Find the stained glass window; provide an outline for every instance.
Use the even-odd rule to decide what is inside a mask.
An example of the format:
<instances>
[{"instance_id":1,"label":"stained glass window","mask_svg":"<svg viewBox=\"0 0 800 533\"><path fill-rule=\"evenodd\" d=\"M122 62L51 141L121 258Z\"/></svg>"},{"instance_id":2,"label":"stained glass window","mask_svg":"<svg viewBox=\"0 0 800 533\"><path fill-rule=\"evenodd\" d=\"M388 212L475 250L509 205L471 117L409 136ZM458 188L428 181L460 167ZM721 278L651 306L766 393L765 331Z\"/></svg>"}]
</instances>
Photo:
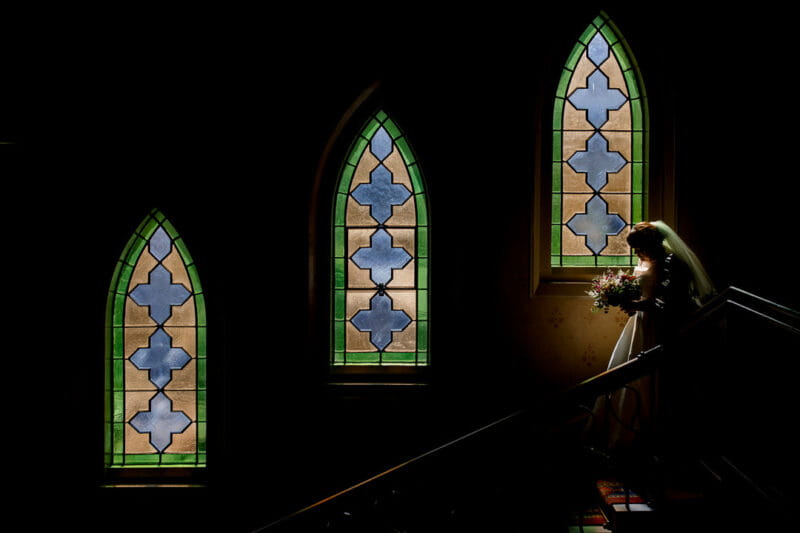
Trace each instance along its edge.
<instances>
[{"instance_id":1,"label":"stained glass window","mask_svg":"<svg viewBox=\"0 0 800 533\"><path fill-rule=\"evenodd\" d=\"M553 147L551 233L551 267L632 265L634 257L625 239L631 226L643 219L647 189L647 106L641 78L628 46L610 20L601 13L580 37L565 65L557 90L554 109L554 142Z\"/></svg>"},{"instance_id":2,"label":"stained glass window","mask_svg":"<svg viewBox=\"0 0 800 533\"><path fill-rule=\"evenodd\" d=\"M106 382L106 429L105 450L107 467L203 467L206 462L206 328L204 297L195 266L182 238L160 211L154 210L145 219L128 242L114 272L107 303Z\"/></svg>"},{"instance_id":3,"label":"stained glass window","mask_svg":"<svg viewBox=\"0 0 800 533\"><path fill-rule=\"evenodd\" d=\"M335 197L333 228L333 308L331 364L335 366L362 365L395 366L425 366L429 364L428 345L428 211L420 169L406 137L386 113L380 110L371 117L352 145L341 170Z\"/></svg>"}]
</instances>

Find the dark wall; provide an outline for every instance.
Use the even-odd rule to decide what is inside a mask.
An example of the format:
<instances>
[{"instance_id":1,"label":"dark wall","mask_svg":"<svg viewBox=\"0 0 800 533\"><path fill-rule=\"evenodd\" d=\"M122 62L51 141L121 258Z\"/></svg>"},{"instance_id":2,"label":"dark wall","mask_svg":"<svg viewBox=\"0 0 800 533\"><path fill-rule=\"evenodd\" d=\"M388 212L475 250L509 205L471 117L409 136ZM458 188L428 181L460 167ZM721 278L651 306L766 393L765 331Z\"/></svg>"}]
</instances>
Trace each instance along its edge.
<instances>
[{"instance_id":1,"label":"dark wall","mask_svg":"<svg viewBox=\"0 0 800 533\"><path fill-rule=\"evenodd\" d=\"M1 139L17 143L2 146L7 244L4 266L16 309L6 332L16 341L7 355L19 423L10 447L36 467L19 495L60 502L66 493L81 496L79 509L98 517L98 506L119 509L129 493L95 489L102 479L103 339L105 300L115 263L129 235L152 207L161 209L184 237L197 264L207 296L209 322L210 486L205 491L170 498L199 498L209 512L230 520L230 531L251 529L456 435L516 406L534 377L521 372L527 354L504 332L515 318L502 295L528 291L532 179L538 164L534 148L549 154L550 99L566 54L598 8L551 7L526 11L460 12L454 16L410 10L348 20L340 13L307 18L300 13L128 13L111 16L104 24L87 23L80 13L38 24L15 41L2 86ZM638 57L650 99L655 163L675 165L679 228L706 262L719 287L734 284L792 306L798 292L779 275L766 275L790 250L792 161L790 87L782 70L788 50L776 21L757 14L745 20L695 12L654 12L613 4L606 6ZM338 152L323 166L322 157L342 116L365 89L379 80L383 104L410 137L427 179L432 217L432 352L436 362L434 387L424 392L341 395L325 388L326 329L319 326L328 288L308 271L326 252L326 233L310 223L313 192L329 190ZM65 514L64 522L75 525L87 517ZM320 247L309 249L309 235L320 241ZM326 220L327 196L318 199Z\"/></svg>"}]
</instances>

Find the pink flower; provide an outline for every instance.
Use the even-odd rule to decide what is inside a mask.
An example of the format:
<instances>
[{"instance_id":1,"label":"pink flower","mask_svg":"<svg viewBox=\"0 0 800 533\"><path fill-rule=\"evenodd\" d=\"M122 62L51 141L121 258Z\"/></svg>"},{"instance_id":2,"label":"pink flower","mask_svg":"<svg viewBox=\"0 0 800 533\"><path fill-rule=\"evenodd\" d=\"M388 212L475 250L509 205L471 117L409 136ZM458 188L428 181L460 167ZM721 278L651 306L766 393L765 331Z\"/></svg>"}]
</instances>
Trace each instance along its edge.
<instances>
[{"instance_id":1,"label":"pink flower","mask_svg":"<svg viewBox=\"0 0 800 533\"><path fill-rule=\"evenodd\" d=\"M607 313L610 307L619 306L624 303L637 299L640 295L639 278L629 273L620 270L615 274L609 269L604 274L596 276L592 281L591 290L586 293L593 298L592 312L601 310Z\"/></svg>"}]
</instances>

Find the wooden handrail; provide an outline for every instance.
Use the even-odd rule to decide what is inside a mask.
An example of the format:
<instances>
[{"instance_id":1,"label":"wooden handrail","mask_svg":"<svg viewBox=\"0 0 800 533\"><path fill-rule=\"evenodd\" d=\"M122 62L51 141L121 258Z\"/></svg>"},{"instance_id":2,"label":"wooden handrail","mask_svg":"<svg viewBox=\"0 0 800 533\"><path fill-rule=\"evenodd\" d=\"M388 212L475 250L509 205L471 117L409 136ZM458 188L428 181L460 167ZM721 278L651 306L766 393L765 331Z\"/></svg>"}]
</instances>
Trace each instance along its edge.
<instances>
[{"instance_id":1,"label":"wooden handrail","mask_svg":"<svg viewBox=\"0 0 800 533\"><path fill-rule=\"evenodd\" d=\"M548 407L573 408L581 403L613 391L622 386L655 370L675 343L724 311L731 308L742 310L765 320L792 333L800 335L800 313L789 308L734 287L729 287L717 295L695 313L670 341L641 352L634 358L622 364L583 381L559 395L552 404L548 403ZM305 513L319 508L340 497L354 492L409 466L453 447L459 443L476 437L493 428L509 422L530 411L532 407L524 407L494 421L376 475L314 503L256 530L260 532L284 523Z\"/></svg>"},{"instance_id":2,"label":"wooden handrail","mask_svg":"<svg viewBox=\"0 0 800 533\"><path fill-rule=\"evenodd\" d=\"M669 352L672 344L676 344L705 323L717 317L722 313L732 308L744 311L796 335L800 335L800 313L789 308L735 287L729 287L717 295L688 319L686 323L671 340L639 353L636 357L620 365L585 380L566 391L568 405L575 401L590 399L614 390L633 380L648 374L661 364L665 353Z\"/></svg>"},{"instance_id":3,"label":"wooden handrail","mask_svg":"<svg viewBox=\"0 0 800 533\"><path fill-rule=\"evenodd\" d=\"M404 462L345 489L275 521L265 526L254 531L256 533L286 522L291 519L306 512L317 508L339 497L353 492L368 484L387 477L394 472L419 462L444 450L448 449L461 442L483 433L510 420L515 418L528 410L520 409L459 437Z\"/></svg>"}]
</instances>

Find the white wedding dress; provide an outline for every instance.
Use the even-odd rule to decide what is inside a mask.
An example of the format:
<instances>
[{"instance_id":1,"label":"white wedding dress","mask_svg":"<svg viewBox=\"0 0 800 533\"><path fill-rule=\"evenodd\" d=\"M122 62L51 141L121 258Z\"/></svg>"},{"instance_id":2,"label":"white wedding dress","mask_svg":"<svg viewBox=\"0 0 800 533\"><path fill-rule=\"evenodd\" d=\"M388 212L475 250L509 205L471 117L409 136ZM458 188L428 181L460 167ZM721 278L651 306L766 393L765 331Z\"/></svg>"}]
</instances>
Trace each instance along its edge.
<instances>
[{"instance_id":1,"label":"white wedding dress","mask_svg":"<svg viewBox=\"0 0 800 533\"><path fill-rule=\"evenodd\" d=\"M638 311L629 318L620 335L612 352L607 368L609 370L624 363L647 347L645 343L645 329L647 318L643 311ZM656 280L650 262L640 261L634 270L634 274L639 280L643 299L651 299L654 294Z\"/></svg>"},{"instance_id":2,"label":"white wedding dress","mask_svg":"<svg viewBox=\"0 0 800 533\"><path fill-rule=\"evenodd\" d=\"M584 435L589 441L611 450L632 444L637 437L656 430L656 421L662 377L658 371L631 382L607 395L600 396L596 401ZM701 306L715 294L714 285L698 258L680 237L663 221L652 221L664 238L663 245L666 252L688 268L689 278L689 293L696 306ZM610 357L607 370L618 366L657 344L655 317L646 311L638 311L627 320ZM640 281L643 300L654 300L664 265L641 261L633 271Z\"/></svg>"},{"instance_id":3,"label":"white wedding dress","mask_svg":"<svg viewBox=\"0 0 800 533\"><path fill-rule=\"evenodd\" d=\"M653 396L652 389L655 383L652 376L645 376L634 381L608 395L602 396L596 400L587 429L587 435L604 448L613 449L621 445L629 444L635 436L636 432L642 430L650 418L651 408L650 401ZM651 346L654 341L654 337L647 311L637 311L627 321L613 349L607 368L609 370L626 362ZM655 266L645 261L640 261L633 273L639 278L643 299L652 299L656 284Z\"/></svg>"}]
</instances>

